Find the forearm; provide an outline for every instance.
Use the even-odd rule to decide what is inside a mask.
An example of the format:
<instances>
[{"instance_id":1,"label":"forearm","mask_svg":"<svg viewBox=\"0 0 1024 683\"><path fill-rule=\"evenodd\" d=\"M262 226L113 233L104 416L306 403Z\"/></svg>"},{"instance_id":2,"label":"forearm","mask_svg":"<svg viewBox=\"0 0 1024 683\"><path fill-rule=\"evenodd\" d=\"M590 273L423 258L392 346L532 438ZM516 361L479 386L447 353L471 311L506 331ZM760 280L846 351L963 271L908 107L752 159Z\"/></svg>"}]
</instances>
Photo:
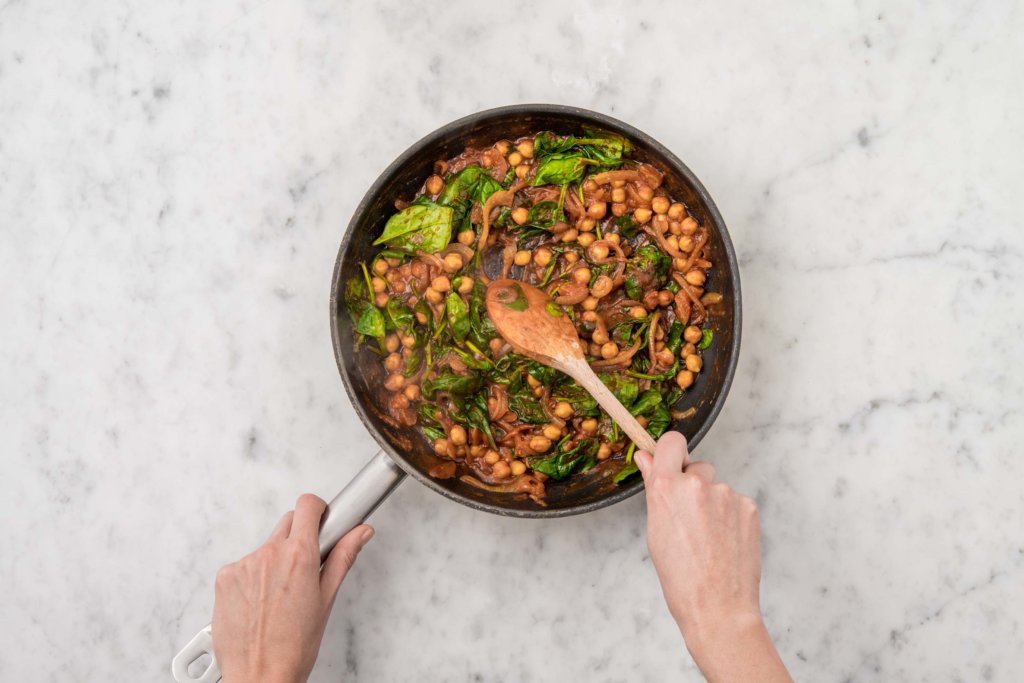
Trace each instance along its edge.
<instances>
[{"instance_id":1,"label":"forearm","mask_svg":"<svg viewBox=\"0 0 1024 683\"><path fill-rule=\"evenodd\" d=\"M681 627L688 650L709 683L792 683L792 679L788 673L759 615L749 615L721 623L690 624Z\"/></svg>"}]
</instances>

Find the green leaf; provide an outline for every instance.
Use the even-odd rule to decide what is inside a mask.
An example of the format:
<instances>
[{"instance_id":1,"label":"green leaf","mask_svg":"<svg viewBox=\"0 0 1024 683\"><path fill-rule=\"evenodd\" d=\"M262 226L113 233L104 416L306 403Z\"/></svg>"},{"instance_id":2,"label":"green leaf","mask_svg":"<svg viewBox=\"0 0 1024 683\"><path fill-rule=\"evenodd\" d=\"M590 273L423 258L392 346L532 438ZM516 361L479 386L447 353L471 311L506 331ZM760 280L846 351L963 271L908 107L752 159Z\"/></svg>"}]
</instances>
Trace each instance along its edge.
<instances>
[{"instance_id":1,"label":"green leaf","mask_svg":"<svg viewBox=\"0 0 1024 683\"><path fill-rule=\"evenodd\" d=\"M453 338L460 344L465 341L470 331L470 321L468 308L459 294L455 292L450 292L447 297L446 302L446 313L448 322Z\"/></svg>"},{"instance_id":2,"label":"green leaf","mask_svg":"<svg viewBox=\"0 0 1024 683\"><path fill-rule=\"evenodd\" d=\"M603 373L598 375L603 382L616 397L619 401L625 405L631 405L636 401L639 391L639 386L637 382L623 375L615 373Z\"/></svg>"},{"instance_id":3,"label":"green leaf","mask_svg":"<svg viewBox=\"0 0 1024 683\"><path fill-rule=\"evenodd\" d=\"M501 184L489 174L485 174L479 179L470 192L471 197L483 205L492 194L503 189Z\"/></svg>"},{"instance_id":4,"label":"green leaf","mask_svg":"<svg viewBox=\"0 0 1024 683\"><path fill-rule=\"evenodd\" d=\"M620 470L613 478L613 483L618 484L639 471L638 467L634 461L630 461L623 466Z\"/></svg>"},{"instance_id":5,"label":"green leaf","mask_svg":"<svg viewBox=\"0 0 1024 683\"><path fill-rule=\"evenodd\" d=\"M552 184L563 185L580 179L588 165L593 165L597 163L579 154L561 153L557 153L546 156L540 163L531 184L533 186Z\"/></svg>"},{"instance_id":6,"label":"green leaf","mask_svg":"<svg viewBox=\"0 0 1024 683\"><path fill-rule=\"evenodd\" d=\"M386 332L384 316L378 308L368 302L365 302L360 313L355 326L357 332L361 334L378 338L384 337Z\"/></svg>"},{"instance_id":7,"label":"green leaf","mask_svg":"<svg viewBox=\"0 0 1024 683\"><path fill-rule=\"evenodd\" d=\"M550 200L546 200L533 205L529 210L527 220L520 228L533 226L547 230L557 223L565 220L565 215L556 202Z\"/></svg>"},{"instance_id":8,"label":"green leaf","mask_svg":"<svg viewBox=\"0 0 1024 683\"><path fill-rule=\"evenodd\" d=\"M437 199L437 203L442 206L453 207L458 204L468 201L471 197L472 192L482 176L486 173L484 169L477 165L468 165L456 174L450 174L445 180L445 186Z\"/></svg>"},{"instance_id":9,"label":"green leaf","mask_svg":"<svg viewBox=\"0 0 1024 683\"><path fill-rule=\"evenodd\" d=\"M564 479L578 469L586 469L593 465L594 457L598 448L598 442L594 440L582 440L572 448L567 450L563 449L564 439L558 446L555 453L550 456L539 458L530 458L529 463L531 468L552 478L558 480Z\"/></svg>"},{"instance_id":10,"label":"green leaf","mask_svg":"<svg viewBox=\"0 0 1024 683\"><path fill-rule=\"evenodd\" d=\"M618 227L618 231L622 238L628 239L636 235L638 231L638 225L630 214L625 214L615 218L613 223Z\"/></svg>"},{"instance_id":11,"label":"green leaf","mask_svg":"<svg viewBox=\"0 0 1024 683\"><path fill-rule=\"evenodd\" d=\"M389 218L381 237L375 241L374 246L386 242L389 246L414 251L418 250L431 253L444 249L451 239L453 220L453 210L449 207L427 204L416 204L408 207Z\"/></svg>"},{"instance_id":12,"label":"green leaf","mask_svg":"<svg viewBox=\"0 0 1024 683\"><path fill-rule=\"evenodd\" d=\"M469 307L470 329L469 339L479 348L485 349L489 341L496 336L497 332L486 311L486 287L477 279L470 297Z\"/></svg>"},{"instance_id":13,"label":"green leaf","mask_svg":"<svg viewBox=\"0 0 1024 683\"><path fill-rule=\"evenodd\" d=\"M576 414L581 417L598 417L602 414L600 408L597 402L590 393L581 387L574 380L570 380L563 385L559 387L557 391L552 394L555 400L560 401L565 401L571 404Z\"/></svg>"},{"instance_id":14,"label":"green leaf","mask_svg":"<svg viewBox=\"0 0 1024 683\"><path fill-rule=\"evenodd\" d=\"M711 345L713 338L713 331L709 328L702 329L702 334L701 339L698 344L698 349L703 350L707 349Z\"/></svg>"},{"instance_id":15,"label":"green leaf","mask_svg":"<svg viewBox=\"0 0 1024 683\"><path fill-rule=\"evenodd\" d=\"M680 321L676 320L671 325L668 336L666 340L666 348L671 351L674 356L678 354L683 342L683 334L685 327Z\"/></svg>"},{"instance_id":16,"label":"green leaf","mask_svg":"<svg viewBox=\"0 0 1024 683\"><path fill-rule=\"evenodd\" d=\"M626 277L624 287L628 297L635 300L640 300L643 298L644 294L643 290L638 280L635 276L629 275L631 276Z\"/></svg>"},{"instance_id":17,"label":"green leaf","mask_svg":"<svg viewBox=\"0 0 1024 683\"><path fill-rule=\"evenodd\" d=\"M385 307L385 312L387 327L388 329L403 330L403 331L411 329L414 323L414 314L398 297L392 296L388 301Z\"/></svg>"},{"instance_id":18,"label":"green leaf","mask_svg":"<svg viewBox=\"0 0 1024 683\"><path fill-rule=\"evenodd\" d=\"M671 413L663 401L655 409L649 419L647 427L647 431L656 438L660 437L668 428L671 424Z\"/></svg>"},{"instance_id":19,"label":"green leaf","mask_svg":"<svg viewBox=\"0 0 1024 683\"><path fill-rule=\"evenodd\" d=\"M662 403L662 394L656 389L648 389L642 393L634 404L630 408L630 413L635 416L646 415L652 411Z\"/></svg>"},{"instance_id":20,"label":"green leaf","mask_svg":"<svg viewBox=\"0 0 1024 683\"><path fill-rule=\"evenodd\" d=\"M440 391L455 395L467 395L479 389L482 382L482 376L476 373L461 375L446 372L434 378L423 381L422 390L423 395L429 397Z\"/></svg>"}]
</instances>

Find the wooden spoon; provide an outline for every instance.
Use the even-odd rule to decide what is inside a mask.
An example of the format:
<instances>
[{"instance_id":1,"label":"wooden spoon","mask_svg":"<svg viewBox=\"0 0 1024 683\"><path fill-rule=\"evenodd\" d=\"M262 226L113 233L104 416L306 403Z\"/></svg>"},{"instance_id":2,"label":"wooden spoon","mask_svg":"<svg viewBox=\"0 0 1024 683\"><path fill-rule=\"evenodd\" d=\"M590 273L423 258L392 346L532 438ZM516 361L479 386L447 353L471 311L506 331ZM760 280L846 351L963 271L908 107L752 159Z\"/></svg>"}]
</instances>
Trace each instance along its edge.
<instances>
[{"instance_id":1,"label":"wooden spoon","mask_svg":"<svg viewBox=\"0 0 1024 683\"><path fill-rule=\"evenodd\" d=\"M586 360L583 348L574 325L562 308L551 301L547 294L535 286L511 279L502 279L489 283L486 294L486 304L488 313L497 330L516 352L567 374L588 391L640 449L654 453L655 441L597 376Z\"/></svg>"}]
</instances>

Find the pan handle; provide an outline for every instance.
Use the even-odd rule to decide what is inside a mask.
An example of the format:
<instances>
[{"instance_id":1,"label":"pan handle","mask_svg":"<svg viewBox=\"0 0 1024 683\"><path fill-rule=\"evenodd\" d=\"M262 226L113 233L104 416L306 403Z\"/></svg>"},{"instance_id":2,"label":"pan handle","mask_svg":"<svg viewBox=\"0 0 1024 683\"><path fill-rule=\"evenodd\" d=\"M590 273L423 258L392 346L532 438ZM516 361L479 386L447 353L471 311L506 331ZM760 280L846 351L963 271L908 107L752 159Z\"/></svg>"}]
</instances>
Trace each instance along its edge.
<instances>
[{"instance_id":1,"label":"pan handle","mask_svg":"<svg viewBox=\"0 0 1024 683\"><path fill-rule=\"evenodd\" d=\"M321 562L325 559L340 539L350 530L364 521L376 509L404 478L405 472L383 451L378 451L328 505L320 524L319 538ZM172 673L177 683L215 683L221 679L221 673L213 652L212 626L207 625L172 660ZM200 665L194 666L200 671L190 672L190 667L204 655L209 661L205 668Z\"/></svg>"}]
</instances>

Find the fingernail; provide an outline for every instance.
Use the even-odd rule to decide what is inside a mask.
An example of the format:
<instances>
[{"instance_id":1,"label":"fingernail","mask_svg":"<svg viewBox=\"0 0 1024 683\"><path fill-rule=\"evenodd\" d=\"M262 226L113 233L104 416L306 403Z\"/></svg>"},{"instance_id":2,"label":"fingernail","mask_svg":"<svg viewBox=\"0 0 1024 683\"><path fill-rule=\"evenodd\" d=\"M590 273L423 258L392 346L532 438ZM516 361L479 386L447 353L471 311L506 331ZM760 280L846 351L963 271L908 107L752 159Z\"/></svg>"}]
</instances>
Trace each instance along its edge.
<instances>
[{"instance_id":1,"label":"fingernail","mask_svg":"<svg viewBox=\"0 0 1024 683\"><path fill-rule=\"evenodd\" d=\"M360 535L359 540L361 546L366 544L374 535L374 529L371 527L365 527Z\"/></svg>"}]
</instances>

